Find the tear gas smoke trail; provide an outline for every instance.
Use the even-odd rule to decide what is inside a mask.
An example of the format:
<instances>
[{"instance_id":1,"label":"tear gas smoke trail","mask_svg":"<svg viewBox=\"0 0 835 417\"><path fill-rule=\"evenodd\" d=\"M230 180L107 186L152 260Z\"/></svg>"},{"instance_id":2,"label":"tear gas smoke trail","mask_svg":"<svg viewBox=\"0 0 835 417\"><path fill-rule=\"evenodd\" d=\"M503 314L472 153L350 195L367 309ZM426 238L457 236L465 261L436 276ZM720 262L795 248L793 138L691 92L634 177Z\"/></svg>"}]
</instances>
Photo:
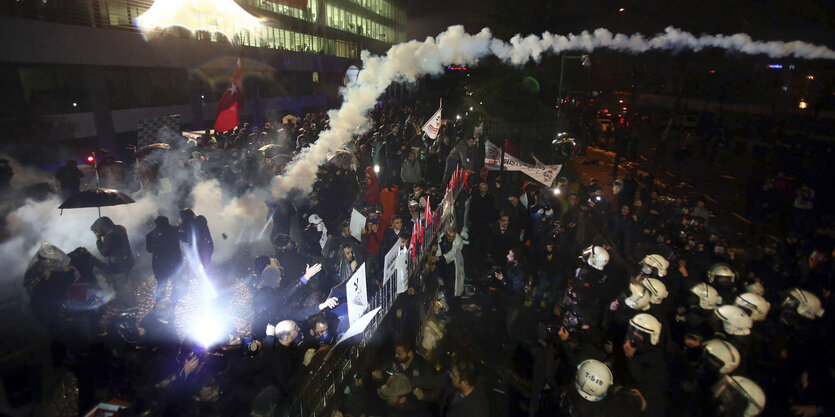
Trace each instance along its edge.
<instances>
[{"instance_id":1,"label":"tear gas smoke trail","mask_svg":"<svg viewBox=\"0 0 835 417\"><path fill-rule=\"evenodd\" d=\"M392 82L413 82L423 75L440 75L447 64L476 65L479 59L492 54L511 65L522 65L531 60L539 62L543 53L559 54L564 51L577 50L590 52L601 47L634 54L655 50L679 51L684 50L698 51L708 48L720 48L749 55L765 54L773 58L793 57L803 59L835 59L835 51L826 47L798 41L754 41L747 33L696 36L672 27L651 38L638 34L615 34L605 29L566 35L556 35L546 32L541 35L515 36L508 42L493 38L489 29L483 29L478 34L472 35L465 32L462 25L450 27L436 38L428 37L422 42L414 40L392 46L385 56L374 56L366 51L362 52L363 69L356 80L341 90L343 104L340 109L329 111L330 129L322 132L317 141L294 158L284 174L273 179L272 190L274 196L279 199L292 189L309 190L314 182L318 165L325 161L327 154L341 148L355 135L363 133L371 127L367 114L376 104L376 100Z\"/></svg>"}]
</instances>

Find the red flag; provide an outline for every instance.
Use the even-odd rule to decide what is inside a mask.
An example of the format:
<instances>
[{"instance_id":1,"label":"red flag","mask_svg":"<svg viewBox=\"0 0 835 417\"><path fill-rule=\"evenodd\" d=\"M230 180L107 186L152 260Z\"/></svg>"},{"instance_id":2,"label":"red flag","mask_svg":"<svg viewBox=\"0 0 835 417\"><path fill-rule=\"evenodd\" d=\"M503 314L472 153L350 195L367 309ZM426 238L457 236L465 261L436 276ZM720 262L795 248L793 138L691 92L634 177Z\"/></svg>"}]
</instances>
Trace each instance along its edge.
<instances>
[{"instance_id":1,"label":"red flag","mask_svg":"<svg viewBox=\"0 0 835 417\"><path fill-rule=\"evenodd\" d=\"M465 189L469 189L470 187L470 185L468 181L469 174L469 170L464 170L463 173L463 185Z\"/></svg>"},{"instance_id":2,"label":"red flag","mask_svg":"<svg viewBox=\"0 0 835 417\"><path fill-rule=\"evenodd\" d=\"M433 223L432 212L430 206L430 202L428 196L426 199L426 204L424 216L424 220L426 227L428 227Z\"/></svg>"},{"instance_id":3,"label":"red flag","mask_svg":"<svg viewBox=\"0 0 835 417\"><path fill-rule=\"evenodd\" d=\"M420 244L424 244L424 233L423 222L419 219L416 223L416 227L418 235L418 240Z\"/></svg>"},{"instance_id":4,"label":"red flag","mask_svg":"<svg viewBox=\"0 0 835 417\"><path fill-rule=\"evenodd\" d=\"M221 133L233 129L240 124L239 111L242 110L242 74L241 59L239 58L237 62L231 78L230 87L225 91L218 104L215 123L214 124L214 130Z\"/></svg>"}]
</instances>

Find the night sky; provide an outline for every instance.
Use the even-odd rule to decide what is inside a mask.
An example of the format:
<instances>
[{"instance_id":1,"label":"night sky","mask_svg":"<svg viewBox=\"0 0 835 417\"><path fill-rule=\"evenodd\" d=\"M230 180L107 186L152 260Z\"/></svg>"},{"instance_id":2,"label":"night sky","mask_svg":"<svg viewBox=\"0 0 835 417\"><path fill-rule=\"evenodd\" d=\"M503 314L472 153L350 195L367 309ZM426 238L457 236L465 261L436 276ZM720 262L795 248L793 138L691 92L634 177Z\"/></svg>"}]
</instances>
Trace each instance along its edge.
<instances>
[{"instance_id":1,"label":"night sky","mask_svg":"<svg viewBox=\"0 0 835 417\"><path fill-rule=\"evenodd\" d=\"M780 0L716 0L651 2L631 0L614 1L610 0L518 0L514 1L486 0L407 0L408 23L407 32L409 39L423 40L426 36L438 34L451 24L464 24L469 32L475 32L488 25L498 35L517 33L540 33L546 30L561 34L604 27L614 31L629 33L639 32L652 35L672 25L694 33L748 33L756 39L769 40L797 40L832 45L835 38L835 1L801 0L790 1Z\"/></svg>"}]
</instances>

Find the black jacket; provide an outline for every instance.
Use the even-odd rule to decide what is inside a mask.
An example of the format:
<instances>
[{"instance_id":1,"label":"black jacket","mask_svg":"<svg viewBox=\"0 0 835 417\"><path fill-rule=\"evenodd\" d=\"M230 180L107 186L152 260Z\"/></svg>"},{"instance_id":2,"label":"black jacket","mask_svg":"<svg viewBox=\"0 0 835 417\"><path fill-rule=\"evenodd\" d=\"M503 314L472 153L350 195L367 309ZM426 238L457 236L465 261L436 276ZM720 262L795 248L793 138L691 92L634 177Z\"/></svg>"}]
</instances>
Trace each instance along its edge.
<instances>
[{"instance_id":1,"label":"black jacket","mask_svg":"<svg viewBox=\"0 0 835 417\"><path fill-rule=\"evenodd\" d=\"M482 386L478 383L474 390L466 397L462 398L460 392L456 390L448 395L443 405L442 414L443 417L486 417L490 415L489 407L486 395Z\"/></svg>"},{"instance_id":2,"label":"black jacket","mask_svg":"<svg viewBox=\"0 0 835 417\"><path fill-rule=\"evenodd\" d=\"M168 225L156 227L146 235L146 250L152 254L152 266L154 273L158 280L170 276L182 262L182 254L180 248L179 233L176 227Z\"/></svg>"}]
</instances>

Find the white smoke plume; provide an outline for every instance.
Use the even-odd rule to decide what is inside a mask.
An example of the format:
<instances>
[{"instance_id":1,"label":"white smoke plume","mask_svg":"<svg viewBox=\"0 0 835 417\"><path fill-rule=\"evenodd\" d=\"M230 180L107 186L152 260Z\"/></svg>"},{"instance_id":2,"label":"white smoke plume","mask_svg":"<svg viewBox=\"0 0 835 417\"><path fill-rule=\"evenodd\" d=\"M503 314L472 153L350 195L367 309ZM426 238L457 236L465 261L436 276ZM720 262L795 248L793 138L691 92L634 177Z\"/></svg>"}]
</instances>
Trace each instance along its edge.
<instances>
[{"instance_id":1,"label":"white smoke plume","mask_svg":"<svg viewBox=\"0 0 835 417\"><path fill-rule=\"evenodd\" d=\"M376 103L377 99L392 82L412 82L421 76L441 74L445 66L455 64L473 66L484 56L493 55L510 64L521 65L531 61L539 62L542 54L578 50L590 52L601 47L634 54L655 50L680 51L684 50L699 51L708 48L721 48L729 51L750 55L764 54L773 58L792 57L802 59L835 59L835 51L827 47L799 41L754 41L749 35L742 33L730 35L694 35L669 26L663 33L650 38L637 34L615 34L605 29L566 35L556 35L546 32L541 35L515 36L508 42L493 38L490 30L486 28L474 35L465 32L463 26L452 26L435 38L428 37L422 42L414 40L392 46L384 56L374 56L364 50L362 54L363 68L355 81L342 89L343 103L341 109L329 111L330 129L322 132L318 140L293 160L284 174L273 179L272 190L274 196L279 199L292 189L309 190L313 183L318 165L324 162L329 153L341 148L354 135L363 133L370 128L368 113Z\"/></svg>"},{"instance_id":2,"label":"white smoke plume","mask_svg":"<svg viewBox=\"0 0 835 417\"><path fill-rule=\"evenodd\" d=\"M223 191L218 180L209 180L197 184L192 191L194 204L192 208L196 213L204 215L207 219L215 246L213 260L227 260L233 257L242 243L250 243L259 241L259 234L267 220L268 209L263 198L251 193L240 198L232 197ZM269 248L269 242L265 243Z\"/></svg>"},{"instance_id":3,"label":"white smoke plume","mask_svg":"<svg viewBox=\"0 0 835 417\"><path fill-rule=\"evenodd\" d=\"M160 215L167 216L171 224L177 225L179 209L190 206L197 214L206 216L215 245L213 264L231 260L241 249L254 248L260 250L258 255L272 253L269 236L258 236L265 223L268 211L263 199L270 194L266 191L253 191L238 198L223 189L216 179L195 177L194 172L184 161L187 157L186 149L173 149L169 151L156 153L146 157L146 161L154 160L160 164L160 175L166 179L158 190L141 192L135 197L136 203L102 208L100 213L126 228L133 253L137 258L150 256L145 249L145 235L154 227L153 220ZM27 265L43 242L49 242L67 253L82 245L96 256L100 256L96 246L96 238L89 226L99 217L97 208L87 208L59 211L58 207L63 201L58 195L52 195L42 201L28 200L21 206L6 212L6 228L9 238L0 243L0 263L5 269L1 284L19 283ZM25 170L23 166L9 158L20 180L15 186L24 187L39 182L53 182L52 174L34 169ZM176 144L186 142L182 137L161 134L160 141ZM190 188L192 193L183 196L182 190Z\"/></svg>"}]
</instances>

